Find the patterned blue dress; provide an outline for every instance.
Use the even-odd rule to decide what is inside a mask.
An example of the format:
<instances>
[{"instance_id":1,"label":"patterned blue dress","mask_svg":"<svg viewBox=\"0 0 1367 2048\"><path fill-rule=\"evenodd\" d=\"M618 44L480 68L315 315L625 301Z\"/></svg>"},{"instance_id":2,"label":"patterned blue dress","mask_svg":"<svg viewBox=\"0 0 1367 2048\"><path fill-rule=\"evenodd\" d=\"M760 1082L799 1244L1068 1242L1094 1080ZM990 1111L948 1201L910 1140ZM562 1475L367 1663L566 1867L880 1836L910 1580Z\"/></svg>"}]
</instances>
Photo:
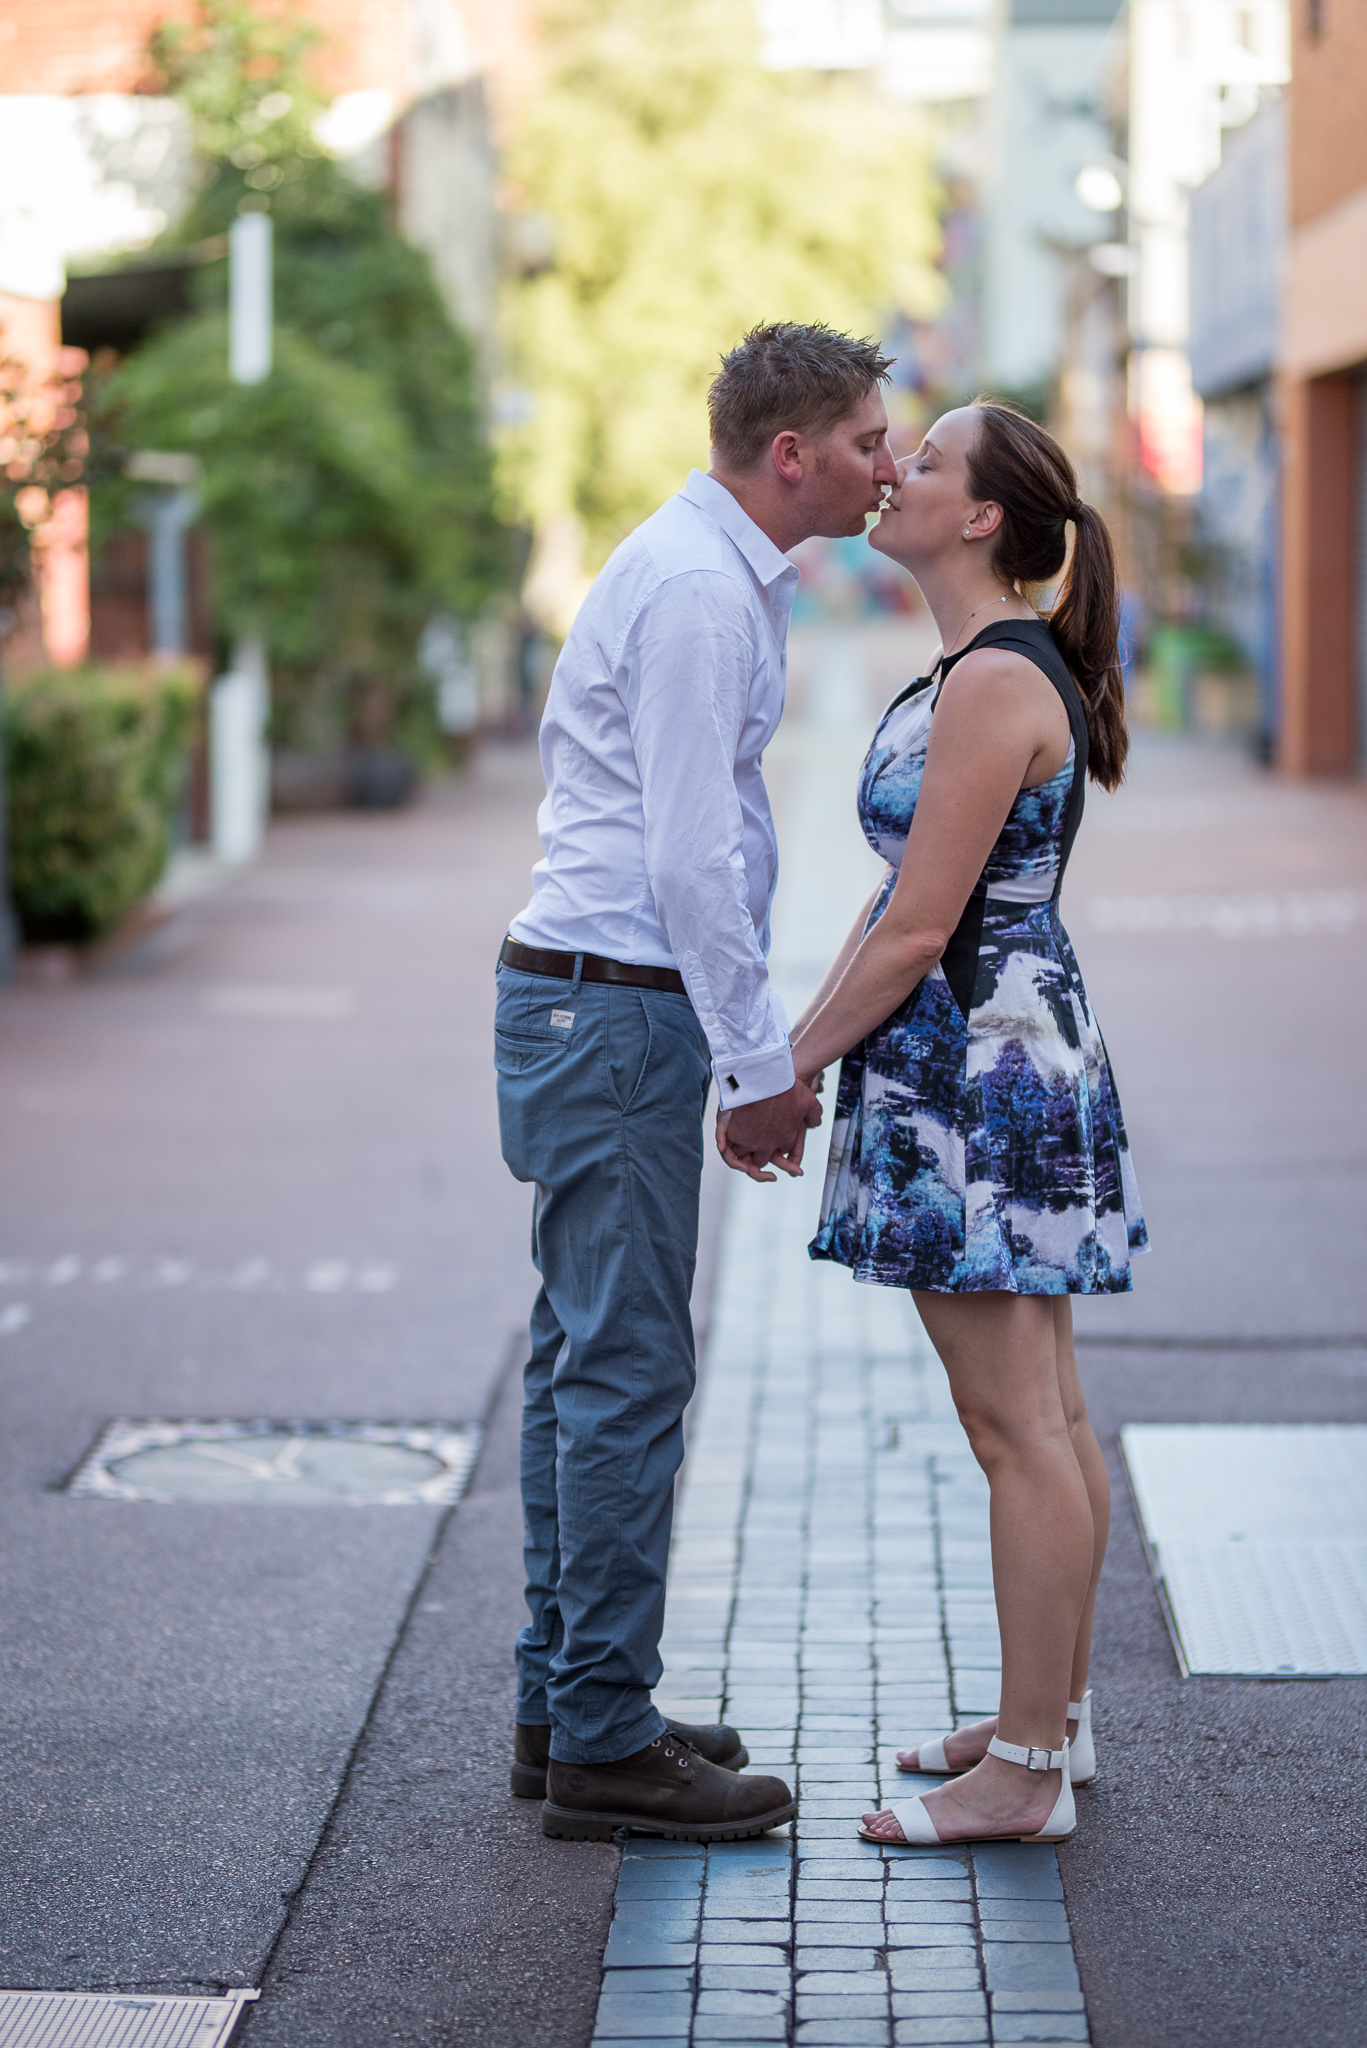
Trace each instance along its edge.
<instances>
[{"instance_id":1,"label":"patterned blue dress","mask_svg":"<svg viewBox=\"0 0 1367 2048\"><path fill-rule=\"evenodd\" d=\"M820 1224L810 1255L848 1265L858 1281L932 1291L1002 1290L1026 1295L1130 1291L1132 1255L1148 1245L1122 1114L1106 1052L1057 906L1058 886L1081 811L1087 732L1077 691L1044 622L999 622L969 645L1010 645L1048 673L1068 709L1073 737L1064 767L1045 784L1019 793L947 953L896 1013L845 1057L841 1068ZM896 699L880 724L860 775L859 812L865 835L890 866L865 928L882 916L896 881L919 791L932 716L943 678L961 654Z\"/></svg>"}]
</instances>

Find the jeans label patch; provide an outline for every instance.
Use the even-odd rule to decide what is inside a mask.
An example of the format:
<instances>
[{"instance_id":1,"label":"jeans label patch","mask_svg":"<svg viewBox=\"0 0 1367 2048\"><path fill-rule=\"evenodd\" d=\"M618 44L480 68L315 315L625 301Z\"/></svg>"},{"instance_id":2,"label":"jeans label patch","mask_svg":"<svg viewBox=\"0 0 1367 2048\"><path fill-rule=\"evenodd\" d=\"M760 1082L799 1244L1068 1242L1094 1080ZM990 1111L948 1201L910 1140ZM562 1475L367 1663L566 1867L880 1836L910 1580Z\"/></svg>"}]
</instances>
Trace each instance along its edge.
<instances>
[{"instance_id":1,"label":"jeans label patch","mask_svg":"<svg viewBox=\"0 0 1367 2048\"><path fill-rule=\"evenodd\" d=\"M551 1012L550 1022L553 1027L569 1030L575 1021L575 1012L568 1011L561 1009L556 1009Z\"/></svg>"}]
</instances>

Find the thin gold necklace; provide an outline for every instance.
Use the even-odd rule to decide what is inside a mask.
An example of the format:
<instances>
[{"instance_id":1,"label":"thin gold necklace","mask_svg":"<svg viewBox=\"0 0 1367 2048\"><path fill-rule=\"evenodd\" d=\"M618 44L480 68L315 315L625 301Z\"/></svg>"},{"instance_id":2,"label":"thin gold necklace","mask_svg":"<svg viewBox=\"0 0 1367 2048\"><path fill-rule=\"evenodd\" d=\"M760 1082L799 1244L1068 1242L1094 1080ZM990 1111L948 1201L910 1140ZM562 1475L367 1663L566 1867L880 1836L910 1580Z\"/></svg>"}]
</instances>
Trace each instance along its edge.
<instances>
[{"instance_id":1,"label":"thin gold necklace","mask_svg":"<svg viewBox=\"0 0 1367 2048\"><path fill-rule=\"evenodd\" d=\"M992 600L985 600L964 617L951 640L956 643L963 629L976 614L989 606ZM1008 597L1018 593L1013 592L1002 594L999 601L1004 604L1008 601ZM947 659L951 650L947 650L942 659Z\"/></svg>"}]
</instances>

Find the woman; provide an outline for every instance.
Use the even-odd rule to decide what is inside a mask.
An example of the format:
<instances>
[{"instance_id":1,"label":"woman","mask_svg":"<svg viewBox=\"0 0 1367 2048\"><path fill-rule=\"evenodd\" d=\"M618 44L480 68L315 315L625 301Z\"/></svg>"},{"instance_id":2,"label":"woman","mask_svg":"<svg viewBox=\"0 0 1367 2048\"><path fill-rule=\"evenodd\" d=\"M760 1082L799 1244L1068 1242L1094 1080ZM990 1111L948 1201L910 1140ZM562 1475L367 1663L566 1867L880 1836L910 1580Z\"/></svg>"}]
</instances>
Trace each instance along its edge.
<instances>
[{"instance_id":1,"label":"woman","mask_svg":"<svg viewBox=\"0 0 1367 2048\"><path fill-rule=\"evenodd\" d=\"M1075 1824L1071 1783L1092 1775L1087 1669L1094 1599L1109 1523L1108 1480L1077 1377L1069 1296L1130 1289L1130 1259L1147 1241L1111 1071L1057 907L1062 873L1080 818L1086 773L1110 790L1120 782L1127 748L1114 553L1101 515L1078 500L1074 470L1051 435L1009 407L981 400L942 418L907 462L870 542L914 575L942 632L941 656L885 713L861 773L860 821L890 867L793 1034L797 1075L815 1085L828 1063L843 1059L816 1256L847 1264L859 1280L910 1287L991 1490L992 1557L1003 1658L1000 1715L899 1755L899 1769L960 1773L940 1788L864 1817L863 1835L880 1843L1062 1838ZM1022 593L1063 569L1069 522L1075 542L1056 606L1045 620Z\"/></svg>"}]
</instances>

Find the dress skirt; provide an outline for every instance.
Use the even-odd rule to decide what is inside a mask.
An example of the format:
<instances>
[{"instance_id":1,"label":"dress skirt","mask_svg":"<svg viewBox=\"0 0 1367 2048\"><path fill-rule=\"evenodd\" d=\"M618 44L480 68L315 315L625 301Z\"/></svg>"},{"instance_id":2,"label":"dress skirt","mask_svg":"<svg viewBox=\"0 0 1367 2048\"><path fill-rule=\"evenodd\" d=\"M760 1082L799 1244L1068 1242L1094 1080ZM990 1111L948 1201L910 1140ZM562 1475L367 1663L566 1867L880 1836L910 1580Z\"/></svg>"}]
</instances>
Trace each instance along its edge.
<instances>
[{"instance_id":1,"label":"dress skirt","mask_svg":"<svg viewBox=\"0 0 1367 2048\"><path fill-rule=\"evenodd\" d=\"M841 1069L820 1222L810 1255L847 1265L861 1282L939 1292L991 1290L1048 1295L1126 1292L1132 1287L1130 1258L1148 1245L1119 1099L1068 936L1053 903L1005 903L989 898L967 1019L938 964L896 1014L845 1057Z\"/></svg>"}]
</instances>

